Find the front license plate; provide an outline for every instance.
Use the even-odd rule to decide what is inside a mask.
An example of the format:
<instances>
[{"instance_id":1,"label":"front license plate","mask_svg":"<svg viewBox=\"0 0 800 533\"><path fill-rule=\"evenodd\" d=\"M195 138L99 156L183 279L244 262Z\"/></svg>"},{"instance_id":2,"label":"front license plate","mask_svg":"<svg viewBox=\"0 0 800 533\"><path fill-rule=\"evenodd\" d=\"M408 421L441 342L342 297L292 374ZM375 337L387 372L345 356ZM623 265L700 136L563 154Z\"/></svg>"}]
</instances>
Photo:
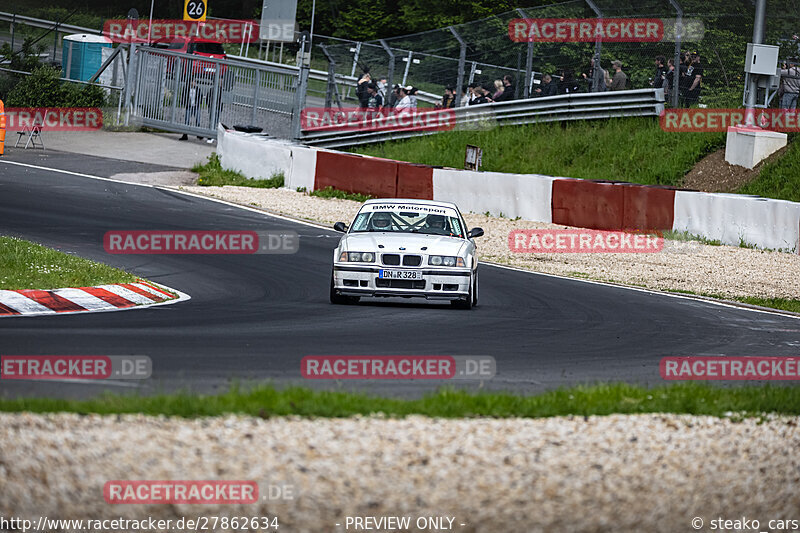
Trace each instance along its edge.
<instances>
[{"instance_id":1,"label":"front license plate","mask_svg":"<svg viewBox=\"0 0 800 533\"><path fill-rule=\"evenodd\" d=\"M421 271L409 270L392 270L381 269L379 272L379 278L386 279L399 279L418 280L422 280L423 276Z\"/></svg>"}]
</instances>

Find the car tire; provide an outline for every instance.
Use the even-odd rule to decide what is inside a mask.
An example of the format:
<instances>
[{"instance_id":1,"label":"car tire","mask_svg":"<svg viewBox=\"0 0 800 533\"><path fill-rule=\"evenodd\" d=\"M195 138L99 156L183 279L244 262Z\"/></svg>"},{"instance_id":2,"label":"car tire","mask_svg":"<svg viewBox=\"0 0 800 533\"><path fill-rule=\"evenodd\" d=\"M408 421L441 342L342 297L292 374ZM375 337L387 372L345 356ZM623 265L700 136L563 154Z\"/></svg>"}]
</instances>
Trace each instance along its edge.
<instances>
[{"instance_id":1,"label":"car tire","mask_svg":"<svg viewBox=\"0 0 800 533\"><path fill-rule=\"evenodd\" d=\"M346 296L338 293L335 288L333 275L332 274L330 285L330 301L332 304L341 305L355 304L359 302L360 297Z\"/></svg>"},{"instance_id":2,"label":"car tire","mask_svg":"<svg viewBox=\"0 0 800 533\"><path fill-rule=\"evenodd\" d=\"M464 298L456 300L451 301L451 304L455 307L461 309L470 309L473 307L475 300L475 286L476 276L471 276L469 291L468 295Z\"/></svg>"},{"instance_id":3,"label":"car tire","mask_svg":"<svg viewBox=\"0 0 800 533\"><path fill-rule=\"evenodd\" d=\"M477 270L476 270L473 281L473 293L472 297L473 307L477 306L478 304L478 275Z\"/></svg>"}]
</instances>

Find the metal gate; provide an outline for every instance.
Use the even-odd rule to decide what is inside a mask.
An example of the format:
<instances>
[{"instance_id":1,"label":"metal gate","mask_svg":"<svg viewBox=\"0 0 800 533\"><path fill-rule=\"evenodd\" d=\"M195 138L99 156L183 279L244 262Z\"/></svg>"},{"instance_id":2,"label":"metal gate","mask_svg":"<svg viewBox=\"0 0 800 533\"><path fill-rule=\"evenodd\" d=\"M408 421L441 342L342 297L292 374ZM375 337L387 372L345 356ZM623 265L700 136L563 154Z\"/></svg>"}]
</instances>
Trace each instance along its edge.
<instances>
[{"instance_id":1,"label":"metal gate","mask_svg":"<svg viewBox=\"0 0 800 533\"><path fill-rule=\"evenodd\" d=\"M266 133L279 137L291 137L291 122L298 82L298 70L290 68L178 53L165 49L146 47L136 47L129 82L132 93L131 116L143 125L164 130L212 138L216 138L216 127L219 122L230 128L239 125L260 127Z\"/></svg>"}]
</instances>

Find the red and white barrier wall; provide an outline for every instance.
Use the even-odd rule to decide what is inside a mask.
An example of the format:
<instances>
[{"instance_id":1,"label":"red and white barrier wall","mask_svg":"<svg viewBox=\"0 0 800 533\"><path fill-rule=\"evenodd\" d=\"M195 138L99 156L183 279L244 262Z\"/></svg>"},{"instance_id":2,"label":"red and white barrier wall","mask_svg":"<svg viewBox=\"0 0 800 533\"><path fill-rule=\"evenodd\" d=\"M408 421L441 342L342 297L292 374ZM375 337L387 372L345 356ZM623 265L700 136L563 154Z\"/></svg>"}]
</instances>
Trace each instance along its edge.
<instances>
[{"instance_id":1,"label":"red and white barrier wall","mask_svg":"<svg viewBox=\"0 0 800 533\"><path fill-rule=\"evenodd\" d=\"M528 220L603 230L662 230L675 229L733 245L743 242L763 248L800 252L800 203L740 195L682 191L667 187L521 174L471 171L434 167L297 145L256 135L220 130L218 140L221 163L224 168L237 170L250 177L269 178L274 172L283 171L287 188L303 187L309 191L327 187L379 197L434 199L454 202L464 211L522 218Z\"/></svg>"}]
</instances>

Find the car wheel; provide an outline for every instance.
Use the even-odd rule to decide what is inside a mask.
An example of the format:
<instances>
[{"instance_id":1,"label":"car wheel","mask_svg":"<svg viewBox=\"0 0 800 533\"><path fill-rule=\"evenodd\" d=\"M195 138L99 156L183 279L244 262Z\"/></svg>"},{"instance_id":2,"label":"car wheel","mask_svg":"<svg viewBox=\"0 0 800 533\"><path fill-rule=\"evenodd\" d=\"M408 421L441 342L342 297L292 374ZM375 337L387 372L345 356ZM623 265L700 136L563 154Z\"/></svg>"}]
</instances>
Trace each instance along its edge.
<instances>
[{"instance_id":1,"label":"car wheel","mask_svg":"<svg viewBox=\"0 0 800 533\"><path fill-rule=\"evenodd\" d=\"M473 307L478 305L478 276L477 269L474 276L473 285L473 292L472 297Z\"/></svg>"},{"instance_id":2,"label":"car wheel","mask_svg":"<svg viewBox=\"0 0 800 533\"><path fill-rule=\"evenodd\" d=\"M475 299L475 293L474 289L475 285L475 277L472 277L470 283L469 291L468 295L464 298L457 300L450 301L454 307L461 309L470 309L473 307Z\"/></svg>"},{"instance_id":3,"label":"car wheel","mask_svg":"<svg viewBox=\"0 0 800 533\"><path fill-rule=\"evenodd\" d=\"M330 303L340 305L354 304L359 302L360 297L346 296L338 293L335 288L333 274L331 278L330 289Z\"/></svg>"}]
</instances>

